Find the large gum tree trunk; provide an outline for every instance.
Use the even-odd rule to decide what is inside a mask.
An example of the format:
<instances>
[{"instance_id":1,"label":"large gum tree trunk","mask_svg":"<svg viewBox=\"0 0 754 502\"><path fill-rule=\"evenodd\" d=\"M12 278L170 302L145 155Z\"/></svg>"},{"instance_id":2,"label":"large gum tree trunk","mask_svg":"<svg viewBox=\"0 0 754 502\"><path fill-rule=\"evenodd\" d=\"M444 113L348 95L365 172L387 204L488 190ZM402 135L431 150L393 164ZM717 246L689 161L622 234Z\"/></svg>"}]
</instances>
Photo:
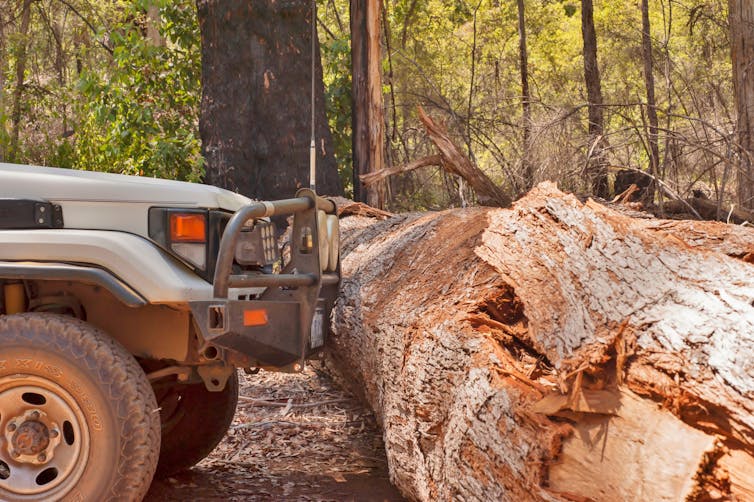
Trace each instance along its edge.
<instances>
[{"instance_id":1,"label":"large gum tree trunk","mask_svg":"<svg viewBox=\"0 0 754 502\"><path fill-rule=\"evenodd\" d=\"M731 56L737 115L737 143L736 147L739 153L737 177L737 190L738 202L745 207L750 208L754 207L754 3L750 0L728 0L731 43Z\"/></svg>"},{"instance_id":2,"label":"large gum tree trunk","mask_svg":"<svg viewBox=\"0 0 754 502\"><path fill-rule=\"evenodd\" d=\"M306 0L196 0L202 41L202 98L200 120L200 131L206 170L205 182L261 199L291 198L298 187L309 187L310 118L311 114L311 2ZM324 95L319 47L317 42L315 59L316 99L315 103L317 160L317 187L319 193L335 195L342 193L342 186L336 170L331 137L324 111Z\"/></svg>"},{"instance_id":3,"label":"large gum tree trunk","mask_svg":"<svg viewBox=\"0 0 754 502\"><path fill-rule=\"evenodd\" d=\"M754 269L754 232L750 229L703 222L686 223L633 218L591 202L584 204L544 183L509 209L482 208L400 216L381 221L358 217L345 218L342 295L334 315L330 365L366 399L382 424L392 480L408 498L418 500L693 500L754 499Z\"/></svg>"}]
</instances>

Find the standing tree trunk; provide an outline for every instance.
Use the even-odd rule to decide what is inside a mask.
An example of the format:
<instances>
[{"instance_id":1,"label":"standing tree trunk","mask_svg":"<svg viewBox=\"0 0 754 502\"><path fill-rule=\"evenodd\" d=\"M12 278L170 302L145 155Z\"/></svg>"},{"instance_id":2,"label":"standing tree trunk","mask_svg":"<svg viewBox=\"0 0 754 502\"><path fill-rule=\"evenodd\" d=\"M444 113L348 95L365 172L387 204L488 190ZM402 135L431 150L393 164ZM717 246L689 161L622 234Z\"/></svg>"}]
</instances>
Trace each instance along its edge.
<instances>
[{"instance_id":1,"label":"standing tree trunk","mask_svg":"<svg viewBox=\"0 0 754 502\"><path fill-rule=\"evenodd\" d=\"M597 42L593 16L593 0L582 0L582 27L584 70L588 104L588 131L589 139L587 149L587 165L586 172L591 184L592 194L606 199L609 195L607 167L605 160L602 135L604 130L603 107L602 109L603 100L601 90L601 81L597 55Z\"/></svg>"},{"instance_id":2,"label":"standing tree trunk","mask_svg":"<svg viewBox=\"0 0 754 502\"><path fill-rule=\"evenodd\" d=\"M591 201L584 204L545 182L508 210L480 208L398 216L381 222L357 217L343 219L342 293L334 313L329 364L372 406L383 429L391 479L410 500L608 501L754 500L754 306L754 233L750 229L717 223L633 219Z\"/></svg>"},{"instance_id":3,"label":"standing tree trunk","mask_svg":"<svg viewBox=\"0 0 754 502\"><path fill-rule=\"evenodd\" d=\"M522 127L523 133L522 156L522 172L524 180L523 186L527 190L533 186L534 182L534 176L533 167L529 156L531 129L531 100L528 77L528 62L525 21L525 9L524 0L517 0L518 23L519 39L519 57L521 84L522 100Z\"/></svg>"},{"instance_id":4,"label":"standing tree trunk","mask_svg":"<svg viewBox=\"0 0 754 502\"><path fill-rule=\"evenodd\" d=\"M738 203L745 207L750 208L754 207L754 2L750 0L729 0L729 16L731 36L731 50L733 77L737 114L737 139L739 154L739 162L737 180L737 193Z\"/></svg>"},{"instance_id":5,"label":"standing tree trunk","mask_svg":"<svg viewBox=\"0 0 754 502\"><path fill-rule=\"evenodd\" d=\"M273 1L265 0L250 2L242 0L197 0L202 43L202 98L200 120L200 132L206 165L205 181L259 199L290 198L299 187L309 187L311 52L311 3L306 0ZM332 141L324 109L324 92L318 41L316 45L316 87L315 114L316 118L317 190L324 194L338 194L343 191L334 160Z\"/></svg>"},{"instance_id":6,"label":"standing tree trunk","mask_svg":"<svg viewBox=\"0 0 754 502\"><path fill-rule=\"evenodd\" d=\"M6 154L7 140L5 125L6 125L6 112L5 89L5 75L7 62L6 57L5 19L4 12L0 12L0 162L5 161Z\"/></svg>"},{"instance_id":7,"label":"standing tree trunk","mask_svg":"<svg viewBox=\"0 0 754 502\"><path fill-rule=\"evenodd\" d=\"M658 121L656 105L652 57L652 47L648 4L648 0L641 0L642 30L642 51L645 83L647 98L647 116L649 124L648 127L649 173L654 177L659 176L659 156L658 133ZM645 200L653 202L657 182L653 179L645 195Z\"/></svg>"},{"instance_id":8,"label":"standing tree trunk","mask_svg":"<svg viewBox=\"0 0 754 502\"><path fill-rule=\"evenodd\" d=\"M147 31L147 37L153 45L158 46L164 45L164 40L160 33L160 10L159 5L153 4L149 4L146 9Z\"/></svg>"},{"instance_id":9,"label":"standing tree trunk","mask_svg":"<svg viewBox=\"0 0 754 502\"><path fill-rule=\"evenodd\" d=\"M24 0L22 8L18 42L17 54L15 64L16 81L13 96L13 105L11 117L11 133L8 156L11 161L17 162L19 159L19 139L21 119L21 114L22 98L25 86L25 77L27 58L28 34L31 15L31 5L33 0Z\"/></svg>"},{"instance_id":10,"label":"standing tree trunk","mask_svg":"<svg viewBox=\"0 0 754 502\"><path fill-rule=\"evenodd\" d=\"M386 190L384 183L378 182L366 189L360 184L359 176L378 171L384 167L384 126L381 71L380 22L381 0L351 0L352 103L353 178L354 200L365 202L375 207L382 208L385 203Z\"/></svg>"}]
</instances>

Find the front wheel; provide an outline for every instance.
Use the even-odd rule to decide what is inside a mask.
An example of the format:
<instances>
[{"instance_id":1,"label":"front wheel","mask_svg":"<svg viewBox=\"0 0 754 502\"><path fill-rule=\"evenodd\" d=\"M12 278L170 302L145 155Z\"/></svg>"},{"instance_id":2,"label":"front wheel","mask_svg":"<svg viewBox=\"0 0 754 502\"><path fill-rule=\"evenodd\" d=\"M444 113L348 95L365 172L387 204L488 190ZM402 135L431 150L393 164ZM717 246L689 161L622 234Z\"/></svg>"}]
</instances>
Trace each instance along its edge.
<instances>
[{"instance_id":1,"label":"front wheel","mask_svg":"<svg viewBox=\"0 0 754 502\"><path fill-rule=\"evenodd\" d=\"M149 487L158 460L160 425L155 397L148 380L136 361L122 346L91 325L69 317L46 314L22 314L0 317L0 500L9 501L54 500L74 501L141 500Z\"/></svg>"},{"instance_id":2,"label":"front wheel","mask_svg":"<svg viewBox=\"0 0 754 502\"><path fill-rule=\"evenodd\" d=\"M239 389L238 375L234 370L222 391L216 392L208 391L203 383L185 385L175 383L162 386L154 386L161 412L162 428L162 446L156 476L163 477L188 469L206 457L224 437L233 420L238 399Z\"/></svg>"}]
</instances>

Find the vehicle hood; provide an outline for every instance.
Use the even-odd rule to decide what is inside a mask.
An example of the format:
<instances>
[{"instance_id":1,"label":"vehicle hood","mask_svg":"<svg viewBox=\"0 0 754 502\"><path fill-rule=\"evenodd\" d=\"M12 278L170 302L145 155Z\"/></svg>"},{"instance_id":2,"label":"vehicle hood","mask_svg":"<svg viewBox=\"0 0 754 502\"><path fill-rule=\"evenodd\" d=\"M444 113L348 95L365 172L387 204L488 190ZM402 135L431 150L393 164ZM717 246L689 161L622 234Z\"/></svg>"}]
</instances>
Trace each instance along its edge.
<instances>
[{"instance_id":1,"label":"vehicle hood","mask_svg":"<svg viewBox=\"0 0 754 502\"><path fill-rule=\"evenodd\" d=\"M0 163L0 198L18 198L41 199L56 203L72 202L129 203L179 207L218 208L230 211L235 211L252 201L246 197L214 186L153 178L96 172Z\"/></svg>"}]
</instances>

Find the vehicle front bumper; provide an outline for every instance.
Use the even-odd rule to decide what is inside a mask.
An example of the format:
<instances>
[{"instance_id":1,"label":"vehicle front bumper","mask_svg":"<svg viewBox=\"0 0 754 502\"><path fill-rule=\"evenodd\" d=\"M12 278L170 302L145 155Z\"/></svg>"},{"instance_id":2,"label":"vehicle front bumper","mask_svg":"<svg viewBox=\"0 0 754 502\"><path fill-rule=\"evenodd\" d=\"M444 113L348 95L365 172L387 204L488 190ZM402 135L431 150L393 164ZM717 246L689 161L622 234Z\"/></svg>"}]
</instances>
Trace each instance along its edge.
<instances>
[{"instance_id":1,"label":"vehicle front bumper","mask_svg":"<svg viewBox=\"0 0 754 502\"><path fill-rule=\"evenodd\" d=\"M323 347L326 338L331 308L337 294L340 277L340 265L332 272L324 273L320 253L321 230L318 224L318 212L335 215L336 207L332 201L317 196L312 190L302 188L294 199L254 203L237 211L226 226L220 246L213 284L215 297L211 300L189 302L203 348L213 346L235 354L244 365L280 369L302 367L306 359ZM240 232L247 220L292 213L294 217L290 240L290 260L278 275L258 273L233 276L232 270L234 255ZM229 299L229 290L233 288L261 288L266 288L259 296L252 299Z\"/></svg>"}]
</instances>

